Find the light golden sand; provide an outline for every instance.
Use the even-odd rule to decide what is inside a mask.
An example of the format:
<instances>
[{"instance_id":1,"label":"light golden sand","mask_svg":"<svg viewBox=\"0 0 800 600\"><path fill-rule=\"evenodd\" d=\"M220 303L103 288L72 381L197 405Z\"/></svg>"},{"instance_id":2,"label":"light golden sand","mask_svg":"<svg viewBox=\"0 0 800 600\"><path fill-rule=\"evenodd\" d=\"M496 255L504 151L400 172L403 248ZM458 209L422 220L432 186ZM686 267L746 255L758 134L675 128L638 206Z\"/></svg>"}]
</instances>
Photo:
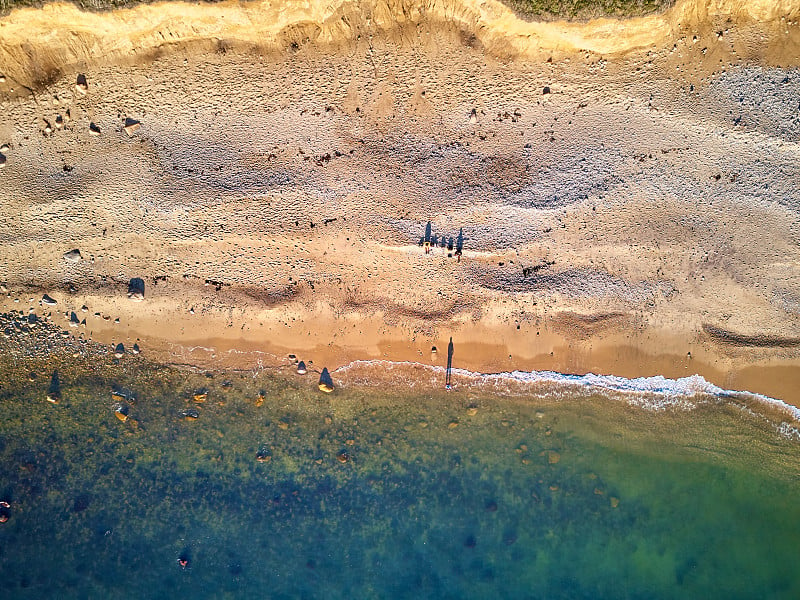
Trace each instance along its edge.
<instances>
[{"instance_id":1,"label":"light golden sand","mask_svg":"<svg viewBox=\"0 0 800 600\"><path fill-rule=\"evenodd\" d=\"M622 23L606 20L586 24L522 23L499 4L470 2L430 4L310 3L151 6L91 16L62 5L16 12L1 21L0 143L11 143L2 179L0 278L10 291L3 307L51 312L58 319L74 309L87 326L74 331L104 342L139 341L145 352L179 362L241 366L285 364L289 353L331 368L359 359L384 358L444 365L447 338L456 339L456 366L482 372L536 369L677 377L698 373L724 388L752 390L800 404L800 305L798 161L800 128L782 115L800 54L799 2L681 2L666 14ZM417 243L430 219L434 234L455 238L464 228L464 254L460 262L439 247L427 256ZM124 294L130 276L146 279L145 301L133 304ZM126 116L142 122L131 138L122 130ZM88 75L88 94L74 89L78 72ZM70 264L62 254L79 247L84 260ZM54 308L37 306L45 291L60 302Z\"/></svg>"}]
</instances>

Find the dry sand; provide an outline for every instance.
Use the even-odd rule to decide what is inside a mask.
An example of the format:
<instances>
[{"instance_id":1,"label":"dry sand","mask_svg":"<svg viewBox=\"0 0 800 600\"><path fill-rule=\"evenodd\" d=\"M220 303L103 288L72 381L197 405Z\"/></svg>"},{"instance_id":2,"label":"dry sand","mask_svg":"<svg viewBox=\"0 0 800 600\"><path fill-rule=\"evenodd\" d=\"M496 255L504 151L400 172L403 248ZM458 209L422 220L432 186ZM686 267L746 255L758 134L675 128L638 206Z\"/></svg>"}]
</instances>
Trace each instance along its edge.
<instances>
[{"instance_id":1,"label":"dry sand","mask_svg":"<svg viewBox=\"0 0 800 600\"><path fill-rule=\"evenodd\" d=\"M0 175L0 279L9 289L3 307L87 318L77 332L105 342L139 342L145 351L183 363L286 364L289 352L331 368L364 357L443 364L447 338L455 337L457 366L484 372L529 369L678 377L698 373L722 387L761 392L800 405L800 145L800 2L698 2L691 0L662 15L627 22L523 23L497 2L399 3L161 5L87 16L65 5L15 12L0 21L0 144L9 143ZM425 253L419 243L430 220L432 234L454 244ZM145 299L133 303L126 294L132 276L145 280ZM460 230L464 239L461 261L452 256ZM44 292L59 301L56 306L38 306ZM86 90L75 87L78 74L86 75ZM82 259L63 257L77 247Z\"/></svg>"}]
</instances>

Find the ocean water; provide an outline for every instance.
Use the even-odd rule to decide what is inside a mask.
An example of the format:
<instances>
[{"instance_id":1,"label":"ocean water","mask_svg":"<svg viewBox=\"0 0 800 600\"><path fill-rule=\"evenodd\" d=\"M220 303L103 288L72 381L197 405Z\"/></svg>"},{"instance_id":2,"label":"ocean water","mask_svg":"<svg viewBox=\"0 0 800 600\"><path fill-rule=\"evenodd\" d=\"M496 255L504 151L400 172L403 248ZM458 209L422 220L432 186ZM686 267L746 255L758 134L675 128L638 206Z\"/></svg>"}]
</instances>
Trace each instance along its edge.
<instances>
[{"instance_id":1,"label":"ocean water","mask_svg":"<svg viewBox=\"0 0 800 600\"><path fill-rule=\"evenodd\" d=\"M594 598L800 598L800 445L748 410L710 395L691 410L678 407L648 410L590 390L554 386L551 394L509 396L464 385L448 392L353 387L322 395L311 376L287 378L260 372L205 373L155 365L128 356L119 364L101 365L67 359L6 364L0 390L0 494L10 505L8 521L0 525L0 598ZM53 368L58 368L62 398L57 405L45 401ZM114 413L124 403L130 418L123 423ZM125 388L126 401L111 396L113 386Z\"/></svg>"}]
</instances>

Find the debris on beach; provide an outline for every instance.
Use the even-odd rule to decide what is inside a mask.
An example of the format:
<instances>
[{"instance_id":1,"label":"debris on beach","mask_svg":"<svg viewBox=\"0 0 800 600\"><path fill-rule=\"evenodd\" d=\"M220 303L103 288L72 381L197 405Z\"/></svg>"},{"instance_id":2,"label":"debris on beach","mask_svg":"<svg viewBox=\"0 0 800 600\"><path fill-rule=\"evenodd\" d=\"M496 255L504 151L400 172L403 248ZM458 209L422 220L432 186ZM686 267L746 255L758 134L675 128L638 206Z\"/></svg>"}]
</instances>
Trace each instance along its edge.
<instances>
[{"instance_id":1,"label":"debris on beach","mask_svg":"<svg viewBox=\"0 0 800 600\"><path fill-rule=\"evenodd\" d=\"M322 371L320 377L318 386L321 391L326 393L330 393L334 391L334 386L332 378L326 366Z\"/></svg>"}]
</instances>

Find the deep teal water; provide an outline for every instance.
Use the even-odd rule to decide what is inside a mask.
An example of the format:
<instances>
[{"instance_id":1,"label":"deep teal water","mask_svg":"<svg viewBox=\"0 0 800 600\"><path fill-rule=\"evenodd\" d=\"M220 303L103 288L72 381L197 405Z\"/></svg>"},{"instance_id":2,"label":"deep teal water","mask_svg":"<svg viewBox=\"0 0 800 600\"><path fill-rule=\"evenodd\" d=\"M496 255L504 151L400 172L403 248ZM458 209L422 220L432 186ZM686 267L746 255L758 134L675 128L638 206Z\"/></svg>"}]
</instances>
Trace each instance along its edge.
<instances>
[{"instance_id":1,"label":"deep teal water","mask_svg":"<svg viewBox=\"0 0 800 600\"><path fill-rule=\"evenodd\" d=\"M0 392L0 494L11 503L10 519L0 527L0 597L5 598L702 598L800 598L800 448L731 406L710 406L691 412L649 412L601 397L582 396L564 400L504 398L463 391L417 395L354 390L321 395L309 379L285 380L247 374L217 374L213 377L141 364L111 377L113 370L62 366L63 400L56 406L45 401L49 372L28 383L11 369ZM114 383L127 386L138 395L125 424L114 417L110 388ZM207 386L208 400L198 405L190 400L194 390ZM179 414L188 407L198 407L199 419L187 422ZM176 562L184 554L190 561L185 571ZM256 395L263 390L265 401L256 407ZM268 462L256 461L258 453L271 456Z\"/></svg>"}]
</instances>

